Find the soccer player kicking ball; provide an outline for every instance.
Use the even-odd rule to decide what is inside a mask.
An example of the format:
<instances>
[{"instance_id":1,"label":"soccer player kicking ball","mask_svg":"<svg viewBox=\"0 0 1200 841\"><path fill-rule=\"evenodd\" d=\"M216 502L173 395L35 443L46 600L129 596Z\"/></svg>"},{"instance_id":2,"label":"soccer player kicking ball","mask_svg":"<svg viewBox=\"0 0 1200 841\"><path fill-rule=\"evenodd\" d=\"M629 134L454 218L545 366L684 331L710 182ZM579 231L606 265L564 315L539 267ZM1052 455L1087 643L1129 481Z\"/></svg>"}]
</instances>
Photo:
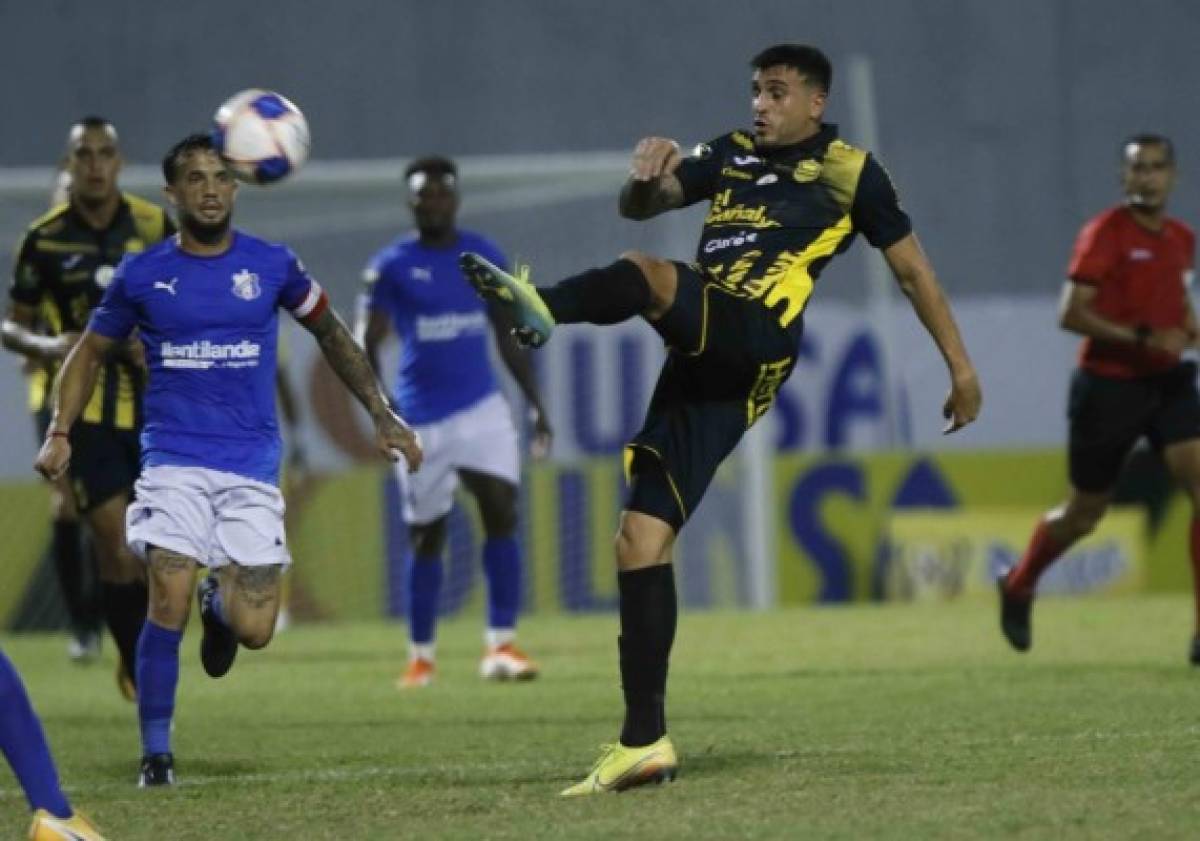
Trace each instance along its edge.
<instances>
[{"instance_id":1,"label":"soccer player kicking ball","mask_svg":"<svg viewBox=\"0 0 1200 841\"><path fill-rule=\"evenodd\" d=\"M644 138L635 149L631 175L620 194L621 215L640 220L704 200L711 202L694 264L684 264L629 251L609 267L584 272L550 287L534 288L522 272L512 277L477 255L463 254L464 270L482 294L507 304L523 338L538 346L546 341L557 323L613 324L640 315L661 335L669 351L642 428L625 450L631 487L616 539L620 617L619 657L626 716L618 742L605 750L588 776L562 793L569 796L611 791L674 777L678 760L666 728L664 699L669 655L676 628L676 594L671 562L674 539L700 501L716 469L746 431L766 411L797 360L805 307L817 275L832 256L845 250L859 231L881 251L949 367L951 389L943 409L949 433L976 419L981 403L980 386L947 303L883 167L868 153L839 140L836 126L822 122L831 80L831 64L820 51L810 46L782 45L769 48L753 59L753 131L727 133L682 159L676 143L660 138Z\"/></svg>"},{"instance_id":2,"label":"soccer player kicking ball","mask_svg":"<svg viewBox=\"0 0 1200 841\"><path fill-rule=\"evenodd\" d=\"M9 659L0 650L0 749L16 775L34 814L28 837L32 841L104 841L93 825L82 815L73 811L61 788L56 768L39 720L30 703L20 676Z\"/></svg>"},{"instance_id":3,"label":"soccer player kicking ball","mask_svg":"<svg viewBox=\"0 0 1200 841\"><path fill-rule=\"evenodd\" d=\"M63 366L50 433L35 466L50 478L65 471L71 455L67 434L92 389L98 368L111 347L138 330L150 371L142 436L143 466L127 516L129 545L149 565L150 607L137 650L138 702L143 748L139 786L166 785L174 781L170 734L178 675L178 652L199 565L211 571L197 589L204 629L200 658L209 676L220 677L231 668L239 644L258 650L271 640L279 604L281 573L290 562L283 526L284 504L277 486L281 447L275 404L277 310L283 306L315 336L326 359L374 419L380 452L415 469L422 459L419 438L390 409L364 355L318 285L288 248L261 240L230 227L237 185L206 135L191 135L174 146L162 161L167 195L179 214L180 234L122 262L82 338Z\"/></svg>"}]
</instances>

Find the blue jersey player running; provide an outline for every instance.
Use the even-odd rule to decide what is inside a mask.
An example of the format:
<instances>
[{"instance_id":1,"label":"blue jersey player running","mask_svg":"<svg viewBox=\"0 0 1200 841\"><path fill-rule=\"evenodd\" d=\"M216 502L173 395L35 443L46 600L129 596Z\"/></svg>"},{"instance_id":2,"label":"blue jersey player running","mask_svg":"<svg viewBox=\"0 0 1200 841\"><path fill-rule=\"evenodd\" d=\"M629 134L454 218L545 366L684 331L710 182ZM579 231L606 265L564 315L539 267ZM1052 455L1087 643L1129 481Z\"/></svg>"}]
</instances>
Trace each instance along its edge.
<instances>
[{"instance_id":1,"label":"blue jersey player running","mask_svg":"<svg viewBox=\"0 0 1200 841\"><path fill-rule=\"evenodd\" d=\"M206 135L191 135L172 147L162 163L167 195L179 214L180 234L122 262L85 332L61 371L51 430L37 460L37 470L50 477L60 475L70 460L69 430L92 389L98 367L112 347L137 330L149 368L142 437L142 471L126 516L129 546L149 565L150 607L137 650L138 704L143 746L140 786L165 785L174 781L170 734L178 675L178 652L199 565L213 572L198 587L204 631L200 657L209 676L220 677L230 669L239 644L259 649L271 640L279 605L281 573L290 562L283 526L284 503L278 489L280 443L274 396L278 308L285 308L315 336L326 359L374 419L379 451L415 470L422 456L418 437L390 408L366 359L323 292L288 248L258 239L230 227L236 184Z\"/></svg>"},{"instance_id":2,"label":"blue jersey player running","mask_svg":"<svg viewBox=\"0 0 1200 841\"><path fill-rule=\"evenodd\" d=\"M499 390L489 357L490 325L494 328L500 355L531 405L534 428L531 448L535 456L547 453L551 436L528 356L510 335L513 326L501 307L484 305L464 278L456 257L461 250L477 250L502 266L506 261L497 247L483 236L455 227L459 199L456 164L440 156L411 161L405 172L409 204L418 230L403 236L376 254L367 267L359 327L368 357L378 372L379 346L393 330L401 342L401 359L394 386L398 408L419 433L424 446L424 464L420 473L399 472L404 517L409 526L410 551L406 559L407 609L410 637L409 663L396 684L401 689L427 686L434 677L434 640L448 516L459 481L477 501L485 532L481 558L488 586L486 645L479 673L486 679L530 679L538 675L537 665L514 644L521 585L521 557L516 535L520 462L518 436L507 403Z\"/></svg>"}]
</instances>

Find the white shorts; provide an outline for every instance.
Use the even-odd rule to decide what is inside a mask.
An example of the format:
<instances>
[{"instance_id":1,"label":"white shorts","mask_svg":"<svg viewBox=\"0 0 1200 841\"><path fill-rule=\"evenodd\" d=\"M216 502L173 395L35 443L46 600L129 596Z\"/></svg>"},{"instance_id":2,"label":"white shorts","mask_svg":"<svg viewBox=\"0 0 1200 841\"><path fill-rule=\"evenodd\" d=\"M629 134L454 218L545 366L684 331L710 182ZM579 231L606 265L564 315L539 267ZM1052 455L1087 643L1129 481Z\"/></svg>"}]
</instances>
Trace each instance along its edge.
<instances>
[{"instance_id":1,"label":"white shorts","mask_svg":"<svg viewBox=\"0 0 1200 841\"><path fill-rule=\"evenodd\" d=\"M248 567L291 563L284 528L284 501L278 489L272 485L229 473L196 467L156 466L144 470L134 486L135 497L126 512L127 544L145 562L150 545L189 556L208 568L218 568L234 562Z\"/></svg>"},{"instance_id":2,"label":"white shorts","mask_svg":"<svg viewBox=\"0 0 1200 841\"><path fill-rule=\"evenodd\" d=\"M416 473L408 473L401 460L397 467L404 520L411 524L427 524L449 513L458 483L457 471L463 469L498 477L515 485L519 483L520 464L518 435L506 399L498 392L437 422L413 426L420 435L424 454L422 465Z\"/></svg>"}]
</instances>

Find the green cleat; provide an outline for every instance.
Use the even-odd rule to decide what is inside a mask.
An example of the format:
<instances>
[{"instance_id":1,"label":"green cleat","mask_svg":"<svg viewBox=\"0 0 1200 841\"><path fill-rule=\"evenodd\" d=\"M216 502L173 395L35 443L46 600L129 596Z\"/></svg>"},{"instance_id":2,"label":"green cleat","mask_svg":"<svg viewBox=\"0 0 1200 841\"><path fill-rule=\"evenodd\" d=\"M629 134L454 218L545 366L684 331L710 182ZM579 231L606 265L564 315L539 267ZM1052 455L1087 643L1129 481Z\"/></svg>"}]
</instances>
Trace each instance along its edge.
<instances>
[{"instance_id":1,"label":"green cleat","mask_svg":"<svg viewBox=\"0 0 1200 841\"><path fill-rule=\"evenodd\" d=\"M586 778L562 791L560 796L569 797L609 792L620 792L634 787L651 783L660 783L675 780L678 768L678 758L673 744L669 737L665 735L651 745L640 747L628 747L619 743L602 746L602 754Z\"/></svg>"},{"instance_id":2,"label":"green cleat","mask_svg":"<svg viewBox=\"0 0 1200 841\"><path fill-rule=\"evenodd\" d=\"M463 252L460 256L459 263L465 277L483 299L499 302L510 314L515 324L513 334L521 344L539 348L547 341L556 322L543 300L528 279L528 266L517 266L515 274L510 274L495 266L481 256L471 252Z\"/></svg>"}]
</instances>

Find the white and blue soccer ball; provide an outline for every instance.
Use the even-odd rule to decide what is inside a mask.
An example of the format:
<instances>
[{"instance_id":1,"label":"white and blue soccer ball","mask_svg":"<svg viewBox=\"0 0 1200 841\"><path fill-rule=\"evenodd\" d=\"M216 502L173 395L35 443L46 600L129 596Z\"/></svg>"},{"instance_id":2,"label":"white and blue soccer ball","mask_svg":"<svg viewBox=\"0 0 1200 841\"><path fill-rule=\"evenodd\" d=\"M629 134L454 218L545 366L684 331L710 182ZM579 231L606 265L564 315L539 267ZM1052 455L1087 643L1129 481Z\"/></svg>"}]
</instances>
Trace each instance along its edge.
<instances>
[{"instance_id":1,"label":"white and blue soccer ball","mask_svg":"<svg viewBox=\"0 0 1200 841\"><path fill-rule=\"evenodd\" d=\"M307 159L310 148L310 132L304 115L290 100L275 92L259 89L248 89L233 95L218 108L214 116L213 139L216 149L238 179L261 185L279 182L297 171Z\"/></svg>"}]
</instances>

